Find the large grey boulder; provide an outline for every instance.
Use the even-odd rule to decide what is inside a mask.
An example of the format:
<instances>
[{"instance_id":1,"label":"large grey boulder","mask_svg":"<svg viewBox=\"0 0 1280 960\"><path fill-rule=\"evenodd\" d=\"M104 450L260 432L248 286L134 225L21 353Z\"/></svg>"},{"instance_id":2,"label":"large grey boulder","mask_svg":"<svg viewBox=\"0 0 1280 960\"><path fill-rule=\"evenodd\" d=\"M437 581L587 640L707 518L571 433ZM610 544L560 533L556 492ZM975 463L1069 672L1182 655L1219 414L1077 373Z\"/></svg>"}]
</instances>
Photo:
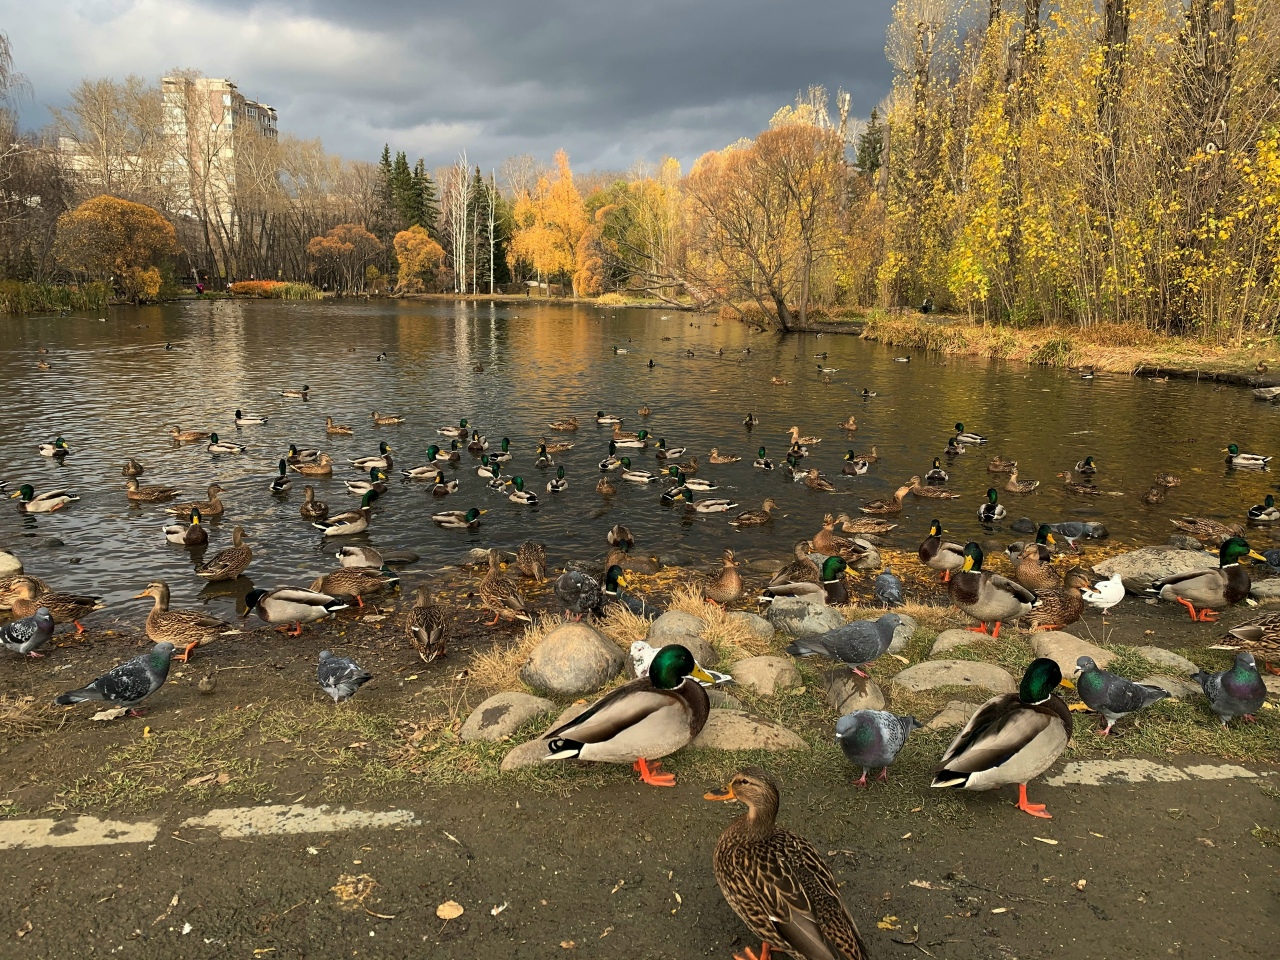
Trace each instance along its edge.
<instances>
[{"instance_id":1,"label":"large grey boulder","mask_svg":"<svg viewBox=\"0 0 1280 960\"><path fill-rule=\"evenodd\" d=\"M482 702L464 722L459 735L463 742L503 740L531 719L554 709L555 705L552 701L520 692L507 692L497 694Z\"/></svg>"},{"instance_id":2,"label":"large grey boulder","mask_svg":"<svg viewBox=\"0 0 1280 960\"><path fill-rule=\"evenodd\" d=\"M1204 695L1203 691L1197 682L1193 681L1186 677L1176 677L1164 674L1157 674L1143 678L1137 682L1146 685L1154 686L1168 691L1175 698L1183 700Z\"/></svg>"},{"instance_id":3,"label":"large grey boulder","mask_svg":"<svg viewBox=\"0 0 1280 960\"><path fill-rule=\"evenodd\" d=\"M1280 577L1267 580L1258 580L1253 582L1250 593L1255 600L1280 599Z\"/></svg>"},{"instance_id":4,"label":"large grey boulder","mask_svg":"<svg viewBox=\"0 0 1280 960\"><path fill-rule=\"evenodd\" d=\"M564 696L576 696L597 691L623 668L626 658L619 648L586 623L568 622L556 627L536 645L520 673L521 680L533 688Z\"/></svg>"},{"instance_id":5,"label":"large grey boulder","mask_svg":"<svg viewBox=\"0 0 1280 960\"><path fill-rule=\"evenodd\" d=\"M946 687L975 687L999 694L1016 692L1019 683L1011 674L996 665L973 661L939 660L925 662L908 667L894 676L892 683L911 692L920 692Z\"/></svg>"},{"instance_id":6,"label":"large grey boulder","mask_svg":"<svg viewBox=\"0 0 1280 960\"><path fill-rule=\"evenodd\" d=\"M978 635L971 631L959 628L955 628L941 631L930 650L929 657L935 658L954 649L973 643Z\"/></svg>"},{"instance_id":7,"label":"large grey boulder","mask_svg":"<svg viewBox=\"0 0 1280 960\"><path fill-rule=\"evenodd\" d=\"M1169 576L1219 566L1217 556L1204 552L1195 552L1167 546L1150 546L1109 558L1093 567L1094 572L1102 578L1108 578L1119 572L1128 592L1142 594L1155 580Z\"/></svg>"},{"instance_id":8,"label":"large grey boulder","mask_svg":"<svg viewBox=\"0 0 1280 960\"><path fill-rule=\"evenodd\" d=\"M1166 649L1151 645L1136 647L1135 652L1151 663L1187 676L1198 671L1199 667L1191 661L1184 657Z\"/></svg>"},{"instance_id":9,"label":"large grey boulder","mask_svg":"<svg viewBox=\"0 0 1280 960\"><path fill-rule=\"evenodd\" d=\"M887 652L891 654L901 654L906 647L918 628L916 620L908 615L899 613L900 623L894 632L893 639Z\"/></svg>"},{"instance_id":10,"label":"large grey boulder","mask_svg":"<svg viewBox=\"0 0 1280 960\"><path fill-rule=\"evenodd\" d=\"M938 730L964 726L979 706L976 704L953 700L948 702L941 711L925 724L925 729Z\"/></svg>"},{"instance_id":11,"label":"large grey boulder","mask_svg":"<svg viewBox=\"0 0 1280 960\"><path fill-rule=\"evenodd\" d=\"M24 569L22 563L18 557L6 550L0 549L0 576L15 575L22 574Z\"/></svg>"},{"instance_id":12,"label":"large grey boulder","mask_svg":"<svg viewBox=\"0 0 1280 960\"><path fill-rule=\"evenodd\" d=\"M668 611L654 620L650 627L646 640L656 650L668 645L677 644L687 647L700 666L715 666L719 659L717 651L700 635L706 626L705 621L693 615L679 611Z\"/></svg>"},{"instance_id":13,"label":"large grey boulder","mask_svg":"<svg viewBox=\"0 0 1280 960\"><path fill-rule=\"evenodd\" d=\"M847 669L837 668L823 672L821 683L826 700L839 716L863 709L882 710L886 705L886 699L880 686L872 679L859 677Z\"/></svg>"},{"instance_id":14,"label":"large grey boulder","mask_svg":"<svg viewBox=\"0 0 1280 960\"><path fill-rule=\"evenodd\" d=\"M772 696L779 690L792 688L801 685L801 677L795 665L790 659L776 656L759 656L738 661L728 668L736 683L763 696Z\"/></svg>"},{"instance_id":15,"label":"large grey boulder","mask_svg":"<svg viewBox=\"0 0 1280 960\"><path fill-rule=\"evenodd\" d=\"M844 625L845 619L839 611L827 606L810 602L802 598L790 597L777 597L770 605L766 615L767 619L775 628L798 638L821 635Z\"/></svg>"},{"instance_id":16,"label":"large grey boulder","mask_svg":"<svg viewBox=\"0 0 1280 960\"><path fill-rule=\"evenodd\" d=\"M739 611L727 614L727 619L743 624L760 640L767 642L772 640L776 631L774 627L768 620L753 613L744 611Z\"/></svg>"},{"instance_id":17,"label":"large grey boulder","mask_svg":"<svg viewBox=\"0 0 1280 960\"><path fill-rule=\"evenodd\" d=\"M699 735L690 745L691 749L755 750L786 751L793 750L810 750L809 745L793 731L781 726L740 711L732 710L712 709L706 725Z\"/></svg>"},{"instance_id":18,"label":"large grey boulder","mask_svg":"<svg viewBox=\"0 0 1280 960\"><path fill-rule=\"evenodd\" d=\"M1076 674L1078 657L1090 656L1100 668L1105 668L1116 657L1115 653L1062 631L1042 631L1033 634L1031 640L1032 648L1037 657L1049 658L1057 662L1063 677L1070 679Z\"/></svg>"}]
</instances>

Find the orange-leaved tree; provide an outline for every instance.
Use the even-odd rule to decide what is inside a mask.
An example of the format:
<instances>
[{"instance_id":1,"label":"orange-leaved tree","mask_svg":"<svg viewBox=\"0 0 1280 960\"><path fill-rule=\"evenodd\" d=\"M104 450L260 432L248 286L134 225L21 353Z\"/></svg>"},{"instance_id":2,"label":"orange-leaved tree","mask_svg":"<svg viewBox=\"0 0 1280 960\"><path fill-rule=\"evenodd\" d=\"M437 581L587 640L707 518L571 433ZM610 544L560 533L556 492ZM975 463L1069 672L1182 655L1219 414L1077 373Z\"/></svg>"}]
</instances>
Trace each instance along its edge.
<instances>
[{"instance_id":1,"label":"orange-leaved tree","mask_svg":"<svg viewBox=\"0 0 1280 960\"><path fill-rule=\"evenodd\" d=\"M313 237L308 243L307 251L317 271L329 275L339 289L355 292L362 290L365 277L364 268L384 249L384 245L361 224L345 223L336 226L322 236Z\"/></svg>"},{"instance_id":2,"label":"orange-leaved tree","mask_svg":"<svg viewBox=\"0 0 1280 960\"><path fill-rule=\"evenodd\" d=\"M557 169L554 179L540 177L533 195L525 193L517 198L514 213L516 228L511 247L512 257L528 260L543 275L548 277L574 273L577 268L577 247L590 223L581 195L574 183L567 153L559 149L554 156ZM574 294L579 294L575 277Z\"/></svg>"},{"instance_id":3,"label":"orange-leaved tree","mask_svg":"<svg viewBox=\"0 0 1280 960\"><path fill-rule=\"evenodd\" d=\"M158 265L164 258L179 251L174 226L160 213L151 207L103 194L84 202L75 209L61 215L57 220L55 251L58 258L68 269L102 280L112 279L125 296L134 300L154 299L160 292L161 275Z\"/></svg>"},{"instance_id":4,"label":"orange-leaved tree","mask_svg":"<svg viewBox=\"0 0 1280 960\"><path fill-rule=\"evenodd\" d=\"M406 292L420 292L424 289L436 286L437 274L445 259L445 251L428 233L422 226L416 225L396 234L393 243L399 267L397 289Z\"/></svg>"}]
</instances>

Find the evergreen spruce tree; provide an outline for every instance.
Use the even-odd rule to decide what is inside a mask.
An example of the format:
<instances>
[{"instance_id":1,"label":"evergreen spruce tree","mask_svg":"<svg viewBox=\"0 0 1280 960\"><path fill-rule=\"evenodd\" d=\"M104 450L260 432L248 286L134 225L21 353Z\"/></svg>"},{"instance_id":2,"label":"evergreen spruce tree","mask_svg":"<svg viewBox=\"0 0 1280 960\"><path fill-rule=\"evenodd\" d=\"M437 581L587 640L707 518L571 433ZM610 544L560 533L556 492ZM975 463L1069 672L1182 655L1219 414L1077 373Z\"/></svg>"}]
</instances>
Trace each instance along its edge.
<instances>
[{"instance_id":1,"label":"evergreen spruce tree","mask_svg":"<svg viewBox=\"0 0 1280 960\"><path fill-rule=\"evenodd\" d=\"M884 143L884 127L879 123L877 111L873 108L866 129L858 136L856 158L856 166L860 173L869 178L874 176L881 166Z\"/></svg>"},{"instance_id":2,"label":"evergreen spruce tree","mask_svg":"<svg viewBox=\"0 0 1280 960\"><path fill-rule=\"evenodd\" d=\"M438 225L440 211L436 185L426 170L424 162L420 157L413 170L414 189L416 194L419 216L418 222L435 241L439 242Z\"/></svg>"}]
</instances>

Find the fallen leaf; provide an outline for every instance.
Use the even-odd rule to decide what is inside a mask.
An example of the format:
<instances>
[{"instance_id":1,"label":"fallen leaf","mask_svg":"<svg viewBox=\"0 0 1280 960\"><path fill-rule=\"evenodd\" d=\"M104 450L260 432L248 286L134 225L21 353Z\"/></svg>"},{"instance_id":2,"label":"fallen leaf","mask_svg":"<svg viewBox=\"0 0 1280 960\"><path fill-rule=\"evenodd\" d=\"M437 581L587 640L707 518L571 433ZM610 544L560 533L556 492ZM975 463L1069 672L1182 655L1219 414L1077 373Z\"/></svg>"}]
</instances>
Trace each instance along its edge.
<instances>
[{"instance_id":1,"label":"fallen leaf","mask_svg":"<svg viewBox=\"0 0 1280 960\"><path fill-rule=\"evenodd\" d=\"M89 718L93 721L110 721L118 718L128 713L128 709L123 707L102 709Z\"/></svg>"},{"instance_id":2,"label":"fallen leaf","mask_svg":"<svg viewBox=\"0 0 1280 960\"><path fill-rule=\"evenodd\" d=\"M1198 837L1197 840L1203 844L1211 848L1217 846L1211 839L1202 837Z\"/></svg>"},{"instance_id":3,"label":"fallen leaf","mask_svg":"<svg viewBox=\"0 0 1280 960\"><path fill-rule=\"evenodd\" d=\"M1090 835L1099 838L1106 838L1105 836L1099 833L1096 833L1092 831L1089 831Z\"/></svg>"},{"instance_id":4,"label":"fallen leaf","mask_svg":"<svg viewBox=\"0 0 1280 960\"><path fill-rule=\"evenodd\" d=\"M576 943L571 940L560 941L560 947L567 950L569 949L573 949L576 947Z\"/></svg>"},{"instance_id":5,"label":"fallen leaf","mask_svg":"<svg viewBox=\"0 0 1280 960\"><path fill-rule=\"evenodd\" d=\"M940 884L936 885L926 880L913 880L908 883L911 886L929 890L951 890L951 886Z\"/></svg>"},{"instance_id":6,"label":"fallen leaf","mask_svg":"<svg viewBox=\"0 0 1280 960\"><path fill-rule=\"evenodd\" d=\"M1050 845L1058 845L1059 841L1053 839L1038 837L1034 837L1034 839L1040 842Z\"/></svg>"},{"instance_id":7,"label":"fallen leaf","mask_svg":"<svg viewBox=\"0 0 1280 960\"><path fill-rule=\"evenodd\" d=\"M23 926L16 931L16 936L20 939L32 931L33 927L31 922L28 918L25 922Z\"/></svg>"},{"instance_id":8,"label":"fallen leaf","mask_svg":"<svg viewBox=\"0 0 1280 960\"><path fill-rule=\"evenodd\" d=\"M490 911L491 915L495 917L507 909L509 905L507 901L502 904L492 907Z\"/></svg>"},{"instance_id":9,"label":"fallen leaf","mask_svg":"<svg viewBox=\"0 0 1280 960\"><path fill-rule=\"evenodd\" d=\"M900 839L904 840L908 839L912 836L912 832L908 832L900 837Z\"/></svg>"},{"instance_id":10,"label":"fallen leaf","mask_svg":"<svg viewBox=\"0 0 1280 960\"><path fill-rule=\"evenodd\" d=\"M1087 885L1087 881L1082 878L1072 885L1079 891L1083 891Z\"/></svg>"},{"instance_id":11,"label":"fallen leaf","mask_svg":"<svg viewBox=\"0 0 1280 960\"><path fill-rule=\"evenodd\" d=\"M463 915L464 911L463 907L455 901L450 900L439 905L436 910L437 917L446 921L455 919Z\"/></svg>"},{"instance_id":12,"label":"fallen leaf","mask_svg":"<svg viewBox=\"0 0 1280 960\"><path fill-rule=\"evenodd\" d=\"M143 738L150 738L151 734L151 726L144 726L143 733Z\"/></svg>"},{"instance_id":13,"label":"fallen leaf","mask_svg":"<svg viewBox=\"0 0 1280 960\"><path fill-rule=\"evenodd\" d=\"M609 926L601 933L598 939L602 939L608 936L615 929L613 926Z\"/></svg>"},{"instance_id":14,"label":"fallen leaf","mask_svg":"<svg viewBox=\"0 0 1280 960\"><path fill-rule=\"evenodd\" d=\"M901 929L901 924L898 923L899 917L892 915L887 915L877 922L877 928L883 930L896 930Z\"/></svg>"},{"instance_id":15,"label":"fallen leaf","mask_svg":"<svg viewBox=\"0 0 1280 960\"><path fill-rule=\"evenodd\" d=\"M377 881L367 874L356 875L342 874L331 890L338 898L339 904L349 909L356 909L362 907L364 902L372 893L377 886Z\"/></svg>"},{"instance_id":16,"label":"fallen leaf","mask_svg":"<svg viewBox=\"0 0 1280 960\"><path fill-rule=\"evenodd\" d=\"M999 908L993 908L991 911L992 914L1002 914L1008 912L1010 908L1004 907Z\"/></svg>"},{"instance_id":17,"label":"fallen leaf","mask_svg":"<svg viewBox=\"0 0 1280 960\"><path fill-rule=\"evenodd\" d=\"M625 885L625 879L620 879L614 886L611 891L611 895L614 894Z\"/></svg>"}]
</instances>

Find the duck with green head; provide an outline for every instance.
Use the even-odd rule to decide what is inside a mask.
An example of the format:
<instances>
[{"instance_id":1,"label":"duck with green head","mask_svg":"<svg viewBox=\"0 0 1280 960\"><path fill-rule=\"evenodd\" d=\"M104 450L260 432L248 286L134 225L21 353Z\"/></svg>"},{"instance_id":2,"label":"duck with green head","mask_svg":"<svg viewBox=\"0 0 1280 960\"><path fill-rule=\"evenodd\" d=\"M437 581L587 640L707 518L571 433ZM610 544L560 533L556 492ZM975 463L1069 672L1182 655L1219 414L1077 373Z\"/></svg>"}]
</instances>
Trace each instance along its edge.
<instances>
[{"instance_id":1,"label":"duck with green head","mask_svg":"<svg viewBox=\"0 0 1280 960\"><path fill-rule=\"evenodd\" d=\"M283 458L278 461L278 476L271 481L270 486L271 493L279 494L287 492L291 489L292 483L291 479L288 475L288 469L289 465L287 460Z\"/></svg>"},{"instance_id":2,"label":"duck with green head","mask_svg":"<svg viewBox=\"0 0 1280 960\"><path fill-rule=\"evenodd\" d=\"M379 455L366 457L347 461L352 465L363 472L375 467L384 470L392 470L393 464L391 454L393 450L385 440L379 443Z\"/></svg>"},{"instance_id":3,"label":"duck with green head","mask_svg":"<svg viewBox=\"0 0 1280 960\"><path fill-rule=\"evenodd\" d=\"M63 437L59 436L51 443L43 443L38 446L38 451L42 456L51 457L64 457L70 453L69 447Z\"/></svg>"},{"instance_id":4,"label":"duck with green head","mask_svg":"<svg viewBox=\"0 0 1280 960\"><path fill-rule=\"evenodd\" d=\"M526 490L523 478L519 476L512 477L512 485L514 488L507 498L514 503L528 505L537 505L538 501L537 495L531 491Z\"/></svg>"},{"instance_id":5,"label":"duck with green head","mask_svg":"<svg viewBox=\"0 0 1280 960\"><path fill-rule=\"evenodd\" d=\"M981 522L990 524L1001 519L1006 515L1006 508L998 502L998 494L995 488L989 488L986 495L986 501L978 509L977 513Z\"/></svg>"},{"instance_id":6,"label":"duck with green head","mask_svg":"<svg viewBox=\"0 0 1280 960\"><path fill-rule=\"evenodd\" d=\"M1060 685L1065 685L1058 664L1052 659L1040 658L1033 661L1024 674L1017 693L999 695L989 700L976 711L945 752L930 786L979 791L1015 784L1019 786L1018 809L1033 816L1051 819L1043 804L1030 804L1027 797L1025 784L1049 769L1066 747L1071 737L1073 722L1067 704L1053 692Z\"/></svg>"},{"instance_id":7,"label":"duck with green head","mask_svg":"<svg viewBox=\"0 0 1280 960\"><path fill-rule=\"evenodd\" d=\"M983 444L987 442L987 437L972 432L966 431L965 426L962 422L957 422L955 425L956 434L953 440L959 444Z\"/></svg>"},{"instance_id":8,"label":"duck with green head","mask_svg":"<svg viewBox=\"0 0 1280 960\"><path fill-rule=\"evenodd\" d=\"M474 507L464 512L459 510L438 512L432 515L432 519L437 525L447 529L466 529L473 530L479 527L481 517L486 511Z\"/></svg>"},{"instance_id":9,"label":"duck with green head","mask_svg":"<svg viewBox=\"0 0 1280 960\"><path fill-rule=\"evenodd\" d=\"M654 657L647 676L629 682L611 691L574 719L549 731L541 739L548 749L544 761L574 759L633 764L643 782L656 786L673 786L676 780L672 774L658 772L659 764L648 762L672 754L687 745L701 732L709 716L710 703L702 682L715 683L715 679L698 665L688 649L678 644L662 647Z\"/></svg>"},{"instance_id":10,"label":"duck with green head","mask_svg":"<svg viewBox=\"0 0 1280 960\"><path fill-rule=\"evenodd\" d=\"M501 441L498 450L490 454L490 460L495 463L501 464L509 462L512 457L510 450L510 442L509 438L504 436Z\"/></svg>"},{"instance_id":11,"label":"duck with green head","mask_svg":"<svg viewBox=\"0 0 1280 960\"><path fill-rule=\"evenodd\" d=\"M565 476L565 470L563 464L557 467L556 477L547 483L547 491L553 493L561 493L568 489L568 482Z\"/></svg>"},{"instance_id":12,"label":"duck with green head","mask_svg":"<svg viewBox=\"0 0 1280 960\"><path fill-rule=\"evenodd\" d=\"M1215 622L1218 616L1218 612L1247 598L1251 588L1251 576L1240 564L1245 558L1265 562L1266 558L1252 549L1245 539L1233 535L1224 541L1219 550L1220 566L1177 574L1154 581L1147 591L1164 600L1177 602L1187 609L1192 620L1202 622Z\"/></svg>"},{"instance_id":13,"label":"duck with green head","mask_svg":"<svg viewBox=\"0 0 1280 960\"><path fill-rule=\"evenodd\" d=\"M360 509L343 512L325 519L313 522L313 527L322 530L325 536L339 536L360 533L368 529L371 518L371 508L373 503L380 496L376 489L365 492L362 496Z\"/></svg>"},{"instance_id":14,"label":"duck with green head","mask_svg":"<svg viewBox=\"0 0 1280 960\"><path fill-rule=\"evenodd\" d=\"M1241 452L1237 444L1231 443L1222 452L1227 453L1226 463L1233 467L1253 469L1266 469L1268 464L1272 457Z\"/></svg>"},{"instance_id":15,"label":"duck with green head","mask_svg":"<svg viewBox=\"0 0 1280 960\"><path fill-rule=\"evenodd\" d=\"M767 457L766 448L762 446L758 448L757 457L753 463L753 467L764 470L770 470L774 469L774 464L772 460Z\"/></svg>"},{"instance_id":16,"label":"duck with green head","mask_svg":"<svg viewBox=\"0 0 1280 960\"><path fill-rule=\"evenodd\" d=\"M70 494L63 490L54 490L46 491L37 495L31 484L22 484L15 492L9 495L10 499L19 499L18 510L25 513L50 513L62 509L70 503L80 500L78 496Z\"/></svg>"},{"instance_id":17,"label":"duck with green head","mask_svg":"<svg viewBox=\"0 0 1280 960\"><path fill-rule=\"evenodd\" d=\"M1263 503L1251 507L1248 512L1248 519L1250 523L1257 524L1273 523L1280 520L1280 508L1275 507L1275 497L1271 494L1266 494Z\"/></svg>"},{"instance_id":18,"label":"duck with green head","mask_svg":"<svg viewBox=\"0 0 1280 960\"><path fill-rule=\"evenodd\" d=\"M994 623L993 638L998 638L1002 623L1028 614L1037 601L1036 595L1019 584L998 574L982 570L984 555L979 544L971 541L963 548L964 561L961 569L952 576L948 588L951 599L961 610L979 622L979 627L968 628L973 632L986 633L987 623Z\"/></svg>"},{"instance_id":19,"label":"duck with green head","mask_svg":"<svg viewBox=\"0 0 1280 960\"><path fill-rule=\"evenodd\" d=\"M934 519L931 523L928 536L920 546L918 554L920 561L930 568L941 572L941 582L948 583L951 579L953 573L964 568L965 561L964 546L942 539L943 528L939 519Z\"/></svg>"},{"instance_id":20,"label":"duck with green head","mask_svg":"<svg viewBox=\"0 0 1280 960\"><path fill-rule=\"evenodd\" d=\"M945 484L949 479L949 473L941 467L940 458L934 457L931 469L927 472L924 478L926 482L933 484Z\"/></svg>"}]
</instances>

